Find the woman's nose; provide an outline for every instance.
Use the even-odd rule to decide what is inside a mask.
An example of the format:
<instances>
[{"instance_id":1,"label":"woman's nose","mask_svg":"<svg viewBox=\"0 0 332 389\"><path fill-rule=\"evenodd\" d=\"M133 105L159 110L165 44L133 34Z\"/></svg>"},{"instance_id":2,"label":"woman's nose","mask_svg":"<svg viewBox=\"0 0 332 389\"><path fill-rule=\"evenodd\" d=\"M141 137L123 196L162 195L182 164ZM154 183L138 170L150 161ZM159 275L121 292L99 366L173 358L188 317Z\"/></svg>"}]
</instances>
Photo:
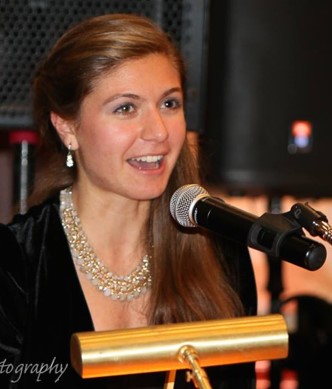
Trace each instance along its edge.
<instances>
[{"instance_id":1,"label":"woman's nose","mask_svg":"<svg viewBox=\"0 0 332 389\"><path fill-rule=\"evenodd\" d=\"M155 141L161 142L168 138L167 120L158 109L152 109L146 116L144 126L142 133L142 137L144 140Z\"/></svg>"}]
</instances>

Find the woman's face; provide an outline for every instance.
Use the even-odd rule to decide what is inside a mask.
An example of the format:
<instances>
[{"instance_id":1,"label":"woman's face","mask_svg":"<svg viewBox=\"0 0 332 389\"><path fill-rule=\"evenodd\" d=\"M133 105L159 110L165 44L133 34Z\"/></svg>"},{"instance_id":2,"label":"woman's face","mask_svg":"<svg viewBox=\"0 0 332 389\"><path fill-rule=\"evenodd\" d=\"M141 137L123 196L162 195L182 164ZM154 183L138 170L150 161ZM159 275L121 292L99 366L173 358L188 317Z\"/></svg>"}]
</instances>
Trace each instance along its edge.
<instances>
[{"instance_id":1,"label":"woman's face","mask_svg":"<svg viewBox=\"0 0 332 389\"><path fill-rule=\"evenodd\" d=\"M146 200L160 196L165 189L182 147L186 134L186 128L183 107L183 93L178 72L166 56L154 54L126 62L107 75L98 80L94 85L93 91L84 99L80 112L79 125L75 132L77 150L75 154L79 170L79 181L131 199Z\"/></svg>"}]
</instances>

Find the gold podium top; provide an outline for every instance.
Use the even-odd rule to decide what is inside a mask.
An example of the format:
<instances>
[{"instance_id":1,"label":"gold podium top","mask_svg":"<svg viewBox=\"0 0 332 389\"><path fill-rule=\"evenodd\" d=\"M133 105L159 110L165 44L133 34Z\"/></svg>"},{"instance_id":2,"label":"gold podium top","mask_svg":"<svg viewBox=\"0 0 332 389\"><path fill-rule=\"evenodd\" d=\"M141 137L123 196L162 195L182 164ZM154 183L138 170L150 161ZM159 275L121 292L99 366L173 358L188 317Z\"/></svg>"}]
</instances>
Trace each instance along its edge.
<instances>
[{"instance_id":1,"label":"gold podium top","mask_svg":"<svg viewBox=\"0 0 332 389\"><path fill-rule=\"evenodd\" d=\"M278 359L286 357L288 352L288 336L287 327L282 315L276 314L262 316L244 317L239 318L185 323L159 325L121 330L76 333L72 335L71 344L71 364L81 377L87 378L160 371L174 370L187 368L181 360L180 351L185 346L191 347L196 351L200 366L210 366L230 364L262 360Z\"/></svg>"}]
</instances>

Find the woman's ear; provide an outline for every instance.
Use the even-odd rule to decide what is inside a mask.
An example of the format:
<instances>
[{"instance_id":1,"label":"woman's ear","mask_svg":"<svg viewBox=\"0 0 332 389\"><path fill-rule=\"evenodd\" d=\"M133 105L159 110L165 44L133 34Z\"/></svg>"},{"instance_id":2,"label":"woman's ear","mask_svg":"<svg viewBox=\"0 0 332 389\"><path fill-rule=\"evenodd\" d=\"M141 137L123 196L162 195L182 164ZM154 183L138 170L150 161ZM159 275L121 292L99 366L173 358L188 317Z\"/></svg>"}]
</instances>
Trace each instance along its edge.
<instances>
[{"instance_id":1,"label":"woman's ear","mask_svg":"<svg viewBox=\"0 0 332 389\"><path fill-rule=\"evenodd\" d=\"M76 136L76 131L74 123L65 119L64 119L57 114L53 112L51 112L50 117L50 119L59 136L66 147L67 149L69 145L71 145L71 149L74 150L78 149L78 144Z\"/></svg>"}]
</instances>

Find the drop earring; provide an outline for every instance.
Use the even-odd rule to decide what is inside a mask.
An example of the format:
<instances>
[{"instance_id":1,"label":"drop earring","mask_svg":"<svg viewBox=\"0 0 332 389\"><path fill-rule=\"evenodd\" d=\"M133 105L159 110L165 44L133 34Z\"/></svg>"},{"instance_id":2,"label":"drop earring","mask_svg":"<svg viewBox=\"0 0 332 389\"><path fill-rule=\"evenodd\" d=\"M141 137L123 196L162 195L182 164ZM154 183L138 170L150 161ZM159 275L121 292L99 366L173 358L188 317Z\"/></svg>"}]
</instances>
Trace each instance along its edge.
<instances>
[{"instance_id":1,"label":"drop earring","mask_svg":"<svg viewBox=\"0 0 332 389\"><path fill-rule=\"evenodd\" d=\"M68 150L66 160L66 165L68 168L72 168L74 166L74 162L72 152L72 148L71 143L69 143L68 148Z\"/></svg>"}]
</instances>

